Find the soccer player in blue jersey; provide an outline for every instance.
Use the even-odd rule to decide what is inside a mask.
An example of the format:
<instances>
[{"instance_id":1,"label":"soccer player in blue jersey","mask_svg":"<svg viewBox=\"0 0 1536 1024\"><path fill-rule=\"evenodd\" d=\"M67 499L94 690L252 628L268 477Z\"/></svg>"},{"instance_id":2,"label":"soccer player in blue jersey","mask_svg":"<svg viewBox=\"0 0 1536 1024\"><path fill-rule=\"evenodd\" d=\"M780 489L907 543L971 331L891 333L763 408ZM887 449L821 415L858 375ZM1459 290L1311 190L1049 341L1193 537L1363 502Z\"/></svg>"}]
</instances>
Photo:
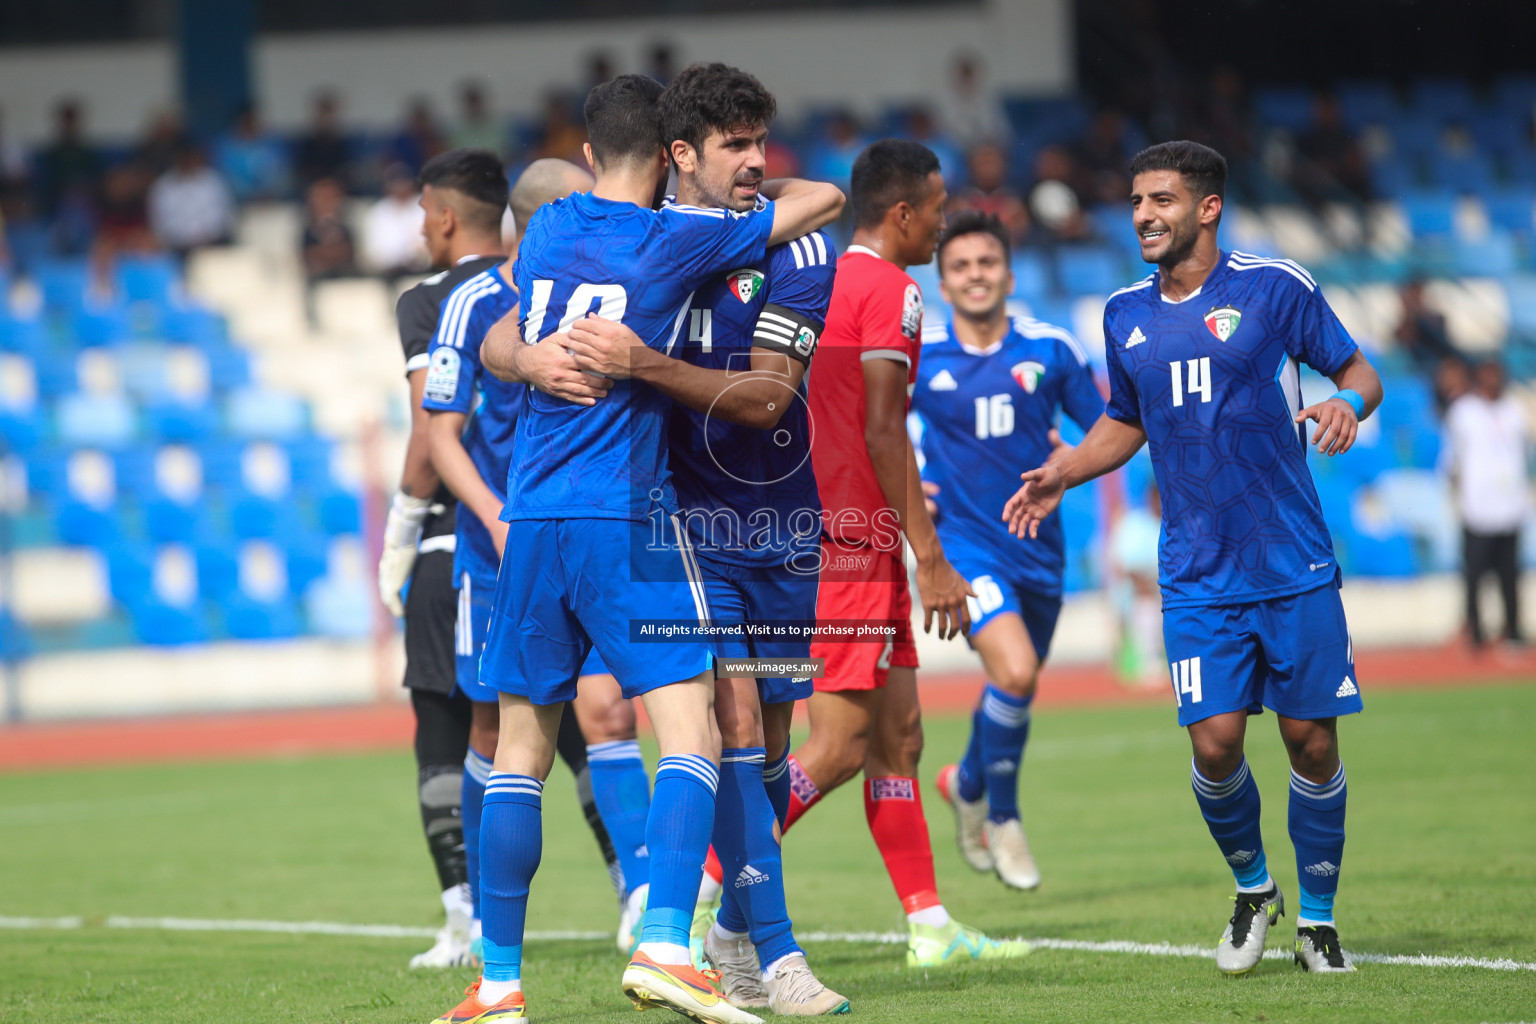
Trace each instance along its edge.
<instances>
[{"instance_id":1,"label":"soccer player in blue jersey","mask_svg":"<svg viewBox=\"0 0 1536 1024\"><path fill-rule=\"evenodd\" d=\"M480 683L478 672L507 525L500 521L519 399L516 388L482 371L478 351L487 329L518 304L509 261L464 280L443 301L438 327L430 344L422 407L431 415L428 431L433 465L460 503L454 559L458 609L455 644L458 689L474 703L463 778L462 809L468 875L475 911L475 938L479 931L479 837L484 788L491 772L499 725L498 693ZM574 719L562 718L558 749L577 776L578 790L600 815L595 824L624 906L642 904L647 876L643 829L650 784L639 755L633 710L610 677L589 680L573 703ZM510 203L519 232L540 205L592 186L591 175L566 161L550 159L530 164L511 190ZM474 188L499 227L500 162L487 151L461 151L461 159L449 169L460 188ZM581 675L600 675L607 672L594 657Z\"/></svg>"},{"instance_id":2,"label":"soccer player in blue jersey","mask_svg":"<svg viewBox=\"0 0 1536 1024\"><path fill-rule=\"evenodd\" d=\"M650 856L649 899L639 946L623 973L622 988L638 1006L666 1006L700 1021L753 1022L759 1019L726 1003L710 979L689 964L688 934L714 815L720 741L712 710L714 650L707 638L667 644L631 643L648 621L703 626L709 618L692 552L674 517L678 507L667 469L665 435L672 400L644 384L619 380L601 401L585 406L526 389L516 429L504 520L515 559L503 560L481 670L481 681L501 691L501 731L482 818L483 977L463 1002L440 1019L446 1023L526 1018L521 982L521 951L529 888L542 851L541 790L551 766L561 703L574 697L580 665L594 646L629 696L642 696L661 748L645 838ZM514 271L522 336L535 343L594 310L629 327L650 347L674 350L691 292L717 273L762 260L768 246L813 231L838 215L843 197L834 187L793 181L762 188L777 201L751 215L677 205L654 211L669 165L656 111L659 83L630 74L595 86L587 98L588 157L598 178L593 190L545 206L529 222ZM484 362L495 374L514 371L491 335L483 349ZM651 530L658 521L667 531L658 543Z\"/></svg>"},{"instance_id":3,"label":"soccer player in blue jersey","mask_svg":"<svg viewBox=\"0 0 1536 1024\"><path fill-rule=\"evenodd\" d=\"M1040 544L1019 544L997 514L1016 488L1018 466L1041 466L1052 455L1052 432L1063 412L1086 431L1105 410L1083 348L1067 330L1037 320L1009 315L1006 304L1013 287L1007 231L995 215L965 210L950 219L937 249L941 292L954 311L948 324L927 324L912 409L920 421L924 480L937 502L936 529L949 560L970 583L971 644L983 661L989 679L974 714L971 738L962 762L942 768L937 785L957 815L957 840L964 859L978 871L994 871L1006 885L1025 890L1037 888L1041 877L1019 820L1018 785L1038 673L1045 660L1061 607L1065 541L1058 519L1042 524Z\"/></svg>"},{"instance_id":4,"label":"soccer player in blue jersey","mask_svg":"<svg viewBox=\"0 0 1536 1024\"><path fill-rule=\"evenodd\" d=\"M837 255L832 241L819 232L771 248L764 259L718 273L694 292L680 340L681 360L647 347L624 325L592 316L575 321L567 345L584 371L645 382L677 401L668 436L669 458L682 521L699 563L711 617L720 627L815 622L821 506L811 462L804 382L830 299ZM793 703L812 694L811 679L788 676L716 679L715 707L723 748L714 840L722 876L708 879L695 929L707 960L722 972L722 990L733 1005L801 1015L846 1012L849 1003L816 980L794 938L784 896L779 830L789 805L788 749ZM741 212L753 209L765 168L765 142L777 105L756 77L722 63L693 64L678 75L660 98L662 125L678 175L679 204ZM784 641L746 635L728 653L775 659L808 659L811 636L807 633ZM719 920L713 923L706 909L717 892L721 897Z\"/></svg>"},{"instance_id":5,"label":"soccer player in blue jersey","mask_svg":"<svg viewBox=\"0 0 1536 1024\"><path fill-rule=\"evenodd\" d=\"M1163 504L1160 568L1165 640L1181 725L1188 729L1193 748L1192 783L1198 805L1237 882L1236 906L1216 952L1219 970L1234 974L1253 970L1262 958L1267 931L1284 909L1283 897L1268 871L1260 830L1260 795L1243 753L1247 717L1273 709L1291 765L1288 823L1301 887L1294 959L1310 972L1353 971L1341 948L1332 913L1343 854L1346 786L1337 737L1337 718L1362 709L1339 591L1342 577L1306 461L1308 420L1318 423L1309 441L1324 455L1343 453L1354 443L1359 423L1384 397L1380 379L1328 306L1313 278L1294 262L1222 251L1216 242L1227 169L1221 154L1194 142L1166 142L1142 151L1132 160L1132 211L1143 259L1159 268L1150 277L1111 296L1103 319L1111 395L1107 410L1079 446L1055 462L1022 474L1024 484L1003 508L1013 533L1035 537L1065 490L1122 465L1147 442ZM1298 364L1304 362L1331 379L1339 391L1321 403L1302 407Z\"/></svg>"}]
</instances>

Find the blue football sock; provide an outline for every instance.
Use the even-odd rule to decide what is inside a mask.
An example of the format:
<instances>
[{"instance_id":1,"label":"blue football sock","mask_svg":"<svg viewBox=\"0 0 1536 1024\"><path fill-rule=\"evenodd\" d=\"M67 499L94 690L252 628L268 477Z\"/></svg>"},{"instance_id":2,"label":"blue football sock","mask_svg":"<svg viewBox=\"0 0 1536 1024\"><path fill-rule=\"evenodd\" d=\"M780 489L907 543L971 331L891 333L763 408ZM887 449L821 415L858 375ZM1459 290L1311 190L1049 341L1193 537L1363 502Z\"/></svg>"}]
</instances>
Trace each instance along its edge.
<instances>
[{"instance_id":1,"label":"blue football sock","mask_svg":"<svg viewBox=\"0 0 1536 1024\"><path fill-rule=\"evenodd\" d=\"M792 789L790 775L788 768L789 748L787 743L785 749L777 760L771 764L765 764L763 777L765 789L782 833L789 808Z\"/></svg>"},{"instance_id":2,"label":"blue football sock","mask_svg":"<svg viewBox=\"0 0 1536 1024\"><path fill-rule=\"evenodd\" d=\"M654 792L644 835L650 852L649 895L642 933L642 946L655 943L686 948L715 815L715 795L720 773L713 763L701 755L676 755L659 759Z\"/></svg>"},{"instance_id":3,"label":"blue football sock","mask_svg":"<svg viewBox=\"0 0 1536 1024\"><path fill-rule=\"evenodd\" d=\"M959 796L967 802L974 802L981 799L986 790L984 765L982 755L982 712L979 706L973 713L972 726L969 743L964 756L958 766L957 777Z\"/></svg>"},{"instance_id":4,"label":"blue football sock","mask_svg":"<svg viewBox=\"0 0 1536 1024\"><path fill-rule=\"evenodd\" d=\"M466 755L462 780L461 817L465 845L467 878L470 888L475 919L480 919L480 839L484 794L493 766L493 761L469 749Z\"/></svg>"},{"instance_id":5,"label":"blue football sock","mask_svg":"<svg viewBox=\"0 0 1536 1024\"><path fill-rule=\"evenodd\" d=\"M593 793L602 821L617 854L623 874L626 896L649 881L649 858L646 841L647 819L651 803L650 787L638 741L624 740L587 746L588 765Z\"/></svg>"},{"instance_id":6,"label":"blue football sock","mask_svg":"<svg viewBox=\"0 0 1536 1024\"><path fill-rule=\"evenodd\" d=\"M758 951L760 963L766 966L787 955L800 952L794 940L784 894L780 845L774 834L773 811L762 782L764 747L727 749L723 751L713 833L714 848L722 866L723 888L720 928L731 932L747 931Z\"/></svg>"},{"instance_id":7,"label":"blue football sock","mask_svg":"<svg viewBox=\"0 0 1536 1024\"><path fill-rule=\"evenodd\" d=\"M1288 821L1288 828L1295 852L1300 892L1298 924L1332 924L1334 899L1337 889L1345 839L1345 818L1347 785L1342 764L1333 777L1322 784L1309 782L1293 770L1291 774Z\"/></svg>"},{"instance_id":8,"label":"blue football sock","mask_svg":"<svg viewBox=\"0 0 1536 1024\"><path fill-rule=\"evenodd\" d=\"M519 981L529 885L539 866L542 849L541 781L529 776L493 771L485 790L481 832L483 953L484 959L483 975L488 982Z\"/></svg>"},{"instance_id":9,"label":"blue football sock","mask_svg":"<svg viewBox=\"0 0 1536 1024\"><path fill-rule=\"evenodd\" d=\"M1204 777L1192 763L1192 784L1198 804L1214 839L1231 868L1240 889L1253 890L1262 886L1268 875L1260 828L1261 803L1258 789L1245 758L1233 774L1220 782L1214 782Z\"/></svg>"},{"instance_id":10,"label":"blue football sock","mask_svg":"<svg viewBox=\"0 0 1536 1024\"><path fill-rule=\"evenodd\" d=\"M989 683L983 694L981 710L981 756L984 768L990 820L999 823L1018 818L1018 777L1029 732L1033 694L1023 697L1014 696Z\"/></svg>"}]
</instances>

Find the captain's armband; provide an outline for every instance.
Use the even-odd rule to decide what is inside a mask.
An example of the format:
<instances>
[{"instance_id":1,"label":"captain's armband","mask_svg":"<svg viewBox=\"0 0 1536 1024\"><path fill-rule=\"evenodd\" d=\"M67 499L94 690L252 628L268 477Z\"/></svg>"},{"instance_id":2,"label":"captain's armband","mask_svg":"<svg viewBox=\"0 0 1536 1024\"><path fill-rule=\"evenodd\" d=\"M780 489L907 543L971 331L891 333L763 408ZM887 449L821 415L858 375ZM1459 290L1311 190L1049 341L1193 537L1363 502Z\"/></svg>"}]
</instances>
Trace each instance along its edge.
<instances>
[{"instance_id":1,"label":"captain's armband","mask_svg":"<svg viewBox=\"0 0 1536 1024\"><path fill-rule=\"evenodd\" d=\"M766 305L758 317L753 334L753 346L782 353L808 366L819 341L820 325L814 320L800 313L785 307L771 303Z\"/></svg>"}]
</instances>

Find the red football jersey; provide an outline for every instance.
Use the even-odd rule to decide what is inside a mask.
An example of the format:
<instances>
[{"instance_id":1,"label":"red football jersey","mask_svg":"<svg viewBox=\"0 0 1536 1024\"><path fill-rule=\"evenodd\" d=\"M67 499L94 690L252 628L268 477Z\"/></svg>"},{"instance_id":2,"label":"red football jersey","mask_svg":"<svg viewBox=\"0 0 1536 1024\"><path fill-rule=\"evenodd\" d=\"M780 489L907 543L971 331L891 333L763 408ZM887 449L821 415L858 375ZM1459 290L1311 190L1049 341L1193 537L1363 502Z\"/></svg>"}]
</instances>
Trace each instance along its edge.
<instances>
[{"instance_id":1,"label":"red football jersey","mask_svg":"<svg viewBox=\"0 0 1536 1024\"><path fill-rule=\"evenodd\" d=\"M839 260L828 315L812 368L808 390L813 432L812 458L822 503L826 531L832 538L847 542L870 542L885 550L900 550L899 524L880 488L865 445L866 402L862 363L876 357L906 362L908 398L916 382L923 312L921 290L907 273L863 246L851 246Z\"/></svg>"}]
</instances>

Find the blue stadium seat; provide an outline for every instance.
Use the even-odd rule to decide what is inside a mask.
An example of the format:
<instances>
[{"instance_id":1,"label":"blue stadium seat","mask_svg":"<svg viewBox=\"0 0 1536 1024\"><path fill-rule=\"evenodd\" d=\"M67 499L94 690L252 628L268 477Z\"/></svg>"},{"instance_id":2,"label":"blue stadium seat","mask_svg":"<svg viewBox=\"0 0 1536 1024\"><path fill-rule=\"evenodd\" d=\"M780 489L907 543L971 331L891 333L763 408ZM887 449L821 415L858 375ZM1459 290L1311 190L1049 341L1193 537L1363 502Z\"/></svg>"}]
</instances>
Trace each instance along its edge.
<instances>
[{"instance_id":1,"label":"blue stadium seat","mask_svg":"<svg viewBox=\"0 0 1536 1024\"><path fill-rule=\"evenodd\" d=\"M112 597L121 604L130 605L152 595L155 558L155 551L151 545L120 540L105 547L104 553L107 561L109 590Z\"/></svg>"},{"instance_id":2,"label":"blue stadium seat","mask_svg":"<svg viewBox=\"0 0 1536 1024\"><path fill-rule=\"evenodd\" d=\"M72 311L70 318L70 329L77 344L87 347L107 345L133 337L137 332L134 317L126 306L115 304L85 306Z\"/></svg>"},{"instance_id":3,"label":"blue stadium seat","mask_svg":"<svg viewBox=\"0 0 1536 1024\"><path fill-rule=\"evenodd\" d=\"M310 630L320 636L342 639L359 639L369 637L373 627L373 606L376 600L368 588L357 581L339 580L326 577L316 581L305 591L304 604Z\"/></svg>"},{"instance_id":4,"label":"blue stadium seat","mask_svg":"<svg viewBox=\"0 0 1536 1024\"><path fill-rule=\"evenodd\" d=\"M73 353L54 352L33 359L33 372L39 398L46 402L51 402L76 391L80 385L77 362Z\"/></svg>"},{"instance_id":5,"label":"blue stadium seat","mask_svg":"<svg viewBox=\"0 0 1536 1024\"><path fill-rule=\"evenodd\" d=\"M243 473L242 458L245 446L244 442L231 439L215 437L203 440L193 446L201 461L202 477L204 487L227 490L243 487Z\"/></svg>"},{"instance_id":6,"label":"blue stadium seat","mask_svg":"<svg viewBox=\"0 0 1536 1024\"><path fill-rule=\"evenodd\" d=\"M176 292L180 276L179 270L173 258L165 255L140 255L122 257L117 261L116 268L117 285L129 302L148 302L162 304L170 300Z\"/></svg>"},{"instance_id":7,"label":"blue stadium seat","mask_svg":"<svg viewBox=\"0 0 1536 1024\"><path fill-rule=\"evenodd\" d=\"M296 438L304 432L307 424L307 411L302 400L291 394L269 391L255 387L245 387L232 392L226 405L228 429L235 436L249 439L284 440Z\"/></svg>"},{"instance_id":8,"label":"blue stadium seat","mask_svg":"<svg viewBox=\"0 0 1536 1024\"><path fill-rule=\"evenodd\" d=\"M1339 83L1336 92L1347 123L1356 130L1371 124L1385 124L1400 115L1397 96L1391 85L1381 79Z\"/></svg>"},{"instance_id":9,"label":"blue stadium seat","mask_svg":"<svg viewBox=\"0 0 1536 1024\"><path fill-rule=\"evenodd\" d=\"M1494 171L1492 163L1486 155L1475 151L1460 153L1437 153L1429 162L1431 176L1435 184L1462 194L1479 194L1491 187L1494 179Z\"/></svg>"},{"instance_id":10,"label":"blue stadium seat","mask_svg":"<svg viewBox=\"0 0 1536 1024\"><path fill-rule=\"evenodd\" d=\"M61 397L55 407L57 433L61 441L70 445L116 448L132 440L137 432L137 417L131 401L123 394L88 394L77 392Z\"/></svg>"},{"instance_id":11,"label":"blue stadium seat","mask_svg":"<svg viewBox=\"0 0 1536 1024\"><path fill-rule=\"evenodd\" d=\"M1064 292L1070 296L1089 294L1106 294L1115 290L1124 282L1120 259L1110 250L1094 247L1070 246L1058 250L1057 263L1061 286Z\"/></svg>"},{"instance_id":12,"label":"blue stadium seat","mask_svg":"<svg viewBox=\"0 0 1536 1024\"><path fill-rule=\"evenodd\" d=\"M50 309L71 312L81 309L85 304L89 278L88 266L84 258L62 259L57 257L39 261L30 268L34 282L42 293L45 306Z\"/></svg>"},{"instance_id":13,"label":"blue stadium seat","mask_svg":"<svg viewBox=\"0 0 1536 1024\"><path fill-rule=\"evenodd\" d=\"M1501 156L1518 151L1527 143L1526 133L1520 117L1512 113L1495 108L1479 111L1468 121L1466 126L1476 149L1482 152Z\"/></svg>"},{"instance_id":14,"label":"blue stadium seat","mask_svg":"<svg viewBox=\"0 0 1536 1024\"><path fill-rule=\"evenodd\" d=\"M8 662L20 661L32 655L35 649L35 643L28 628L12 616L8 610L0 609L0 658Z\"/></svg>"},{"instance_id":15,"label":"blue stadium seat","mask_svg":"<svg viewBox=\"0 0 1536 1024\"><path fill-rule=\"evenodd\" d=\"M1415 112L1442 124L1465 124L1477 107L1477 100L1465 79L1445 77L1425 77L1416 81L1411 90L1411 105Z\"/></svg>"},{"instance_id":16,"label":"blue stadium seat","mask_svg":"<svg viewBox=\"0 0 1536 1024\"><path fill-rule=\"evenodd\" d=\"M250 357L245 351L226 343L208 346L205 350L205 356L207 360L210 387L219 392L227 392L244 387L250 383Z\"/></svg>"},{"instance_id":17,"label":"blue stadium seat","mask_svg":"<svg viewBox=\"0 0 1536 1024\"><path fill-rule=\"evenodd\" d=\"M1400 157L1389 157L1375 161L1370 164L1369 170L1373 191L1381 197L1395 198L1413 190L1418 185L1412 159Z\"/></svg>"},{"instance_id":18,"label":"blue stadium seat","mask_svg":"<svg viewBox=\"0 0 1536 1024\"><path fill-rule=\"evenodd\" d=\"M225 629L231 638L247 640L285 639L300 635L300 618L292 601L261 602L243 594L234 594L224 605Z\"/></svg>"},{"instance_id":19,"label":"blue stadium seat","mask_svg":"<svg viewBox=\"0 0 1536 1024\"><path fill-rule=\"evenodd\" d=\"M156 543L169 543L192 544L201 539L207 527L207 506L202 503L183 503L164 496L155 496L143 502L143 524L146 535Z\"/></svg>"},{"instance_id":20,"label":"blue stadium seat","mask_svg":"<svg viewBox=\"0 0 1536 1024\"><path fill-rule=\"evenodd\" d=\"M328 535L355 534L362 532L362 508L360 496L337 486L322 495L318 505L321 527Z\"/></svg>"},{"instance_id":21,"label":"blue stadium seat","mask_svg":"<svg viewBox=\"0 0 1536 1024\"><path fill-rule=\"evenodd\" d=\"M0 453L7 451L14 452L26 457L33 454L44 441L47 435L46 419L38 408L19 410L0 410Z\"/></svg>"},{"instance_id":22,"label":"blue stadium seat","mask_svg":"<svg viewBox=\"0 0 1536 1024\"><path fill-rule=\"evenodd\" d=\"M1399 158L1406 157L1420 159L1432 157L1441 147L1443 130L1440 124L1424 117L1411 115L1397 118L1387 126L1392 139L1393 151Z\"/></svg>"},{"instance_id":23,"label":"blue stadium seat","mask_svg":"<svg viewBox=\"0 0 1536 1024\"><path fill-rule=\"evenodd\" d=\"M1466 276L1503 278L1515 272L1518 264L1518 253L1512 234L1495 228L1484 238L1474 241L1457 238L1451 247L1456 273Z\"/></svg>"},{"instance_id":24,"label":"blue stadium seat","mask_svg":"<svg viewBox=\"0 0 1536 1024\"><path fill-rule=\"evenodd\" d=\"M70 498L66 498L57 503L53 510L54 525L61 543L74 546L102 547L111 543L121 535L116 505L99 505Z\"/></svg>"},{"instance_id":25,"label":"blue stadium seat","mask_svg":"<svg viewBox=\"0 0 1536 1024\"><path fill-rule=\"evenodd\" d=\"M1527 145L1522 146L1503 155L1502 162L1505 181L1521 187L1529 188L1536 185L1536 148Z\"/></svg>"},{"instance_id":26,"label":"blue stadium seat","mask_svg":"<svg viewBox=\"0 0 1536 1024\"><path fill-rule=\"evenodd\" d=\"M1356 531L1349 537L1347 545L1354 574L1371 577L1401 578L1419 575L1420 565L1411 538L1399 533L1378 537Z\"/></svg>"},{"instance_id":27,"label":"blue stadium seat","mask_svg":"<svg viewBox=\"0 0 1536 1024\"><path fill-rule=\"evenodd\" d=\"M181 401L167 396L151 401L144 410L147 434L166 442L193 443L216 433L220 427L218 409L210 402Z\"/></svg>"},{"instance_id":28,"label":"blue stadium seat","mask_svg":"<svg viewBox=\"0 0 1536 1024\"><path fill-rule=\"evenodd\" d=\"M251 493L242 489L234 494L229 502L228 513L230 530L233 536L242 539L272 538L281 535L293 519L291 501L271 498Z\"/></svg>"},{"instance_id":29,"label":"blue stadium seat","mask_svg":"<svg viewBox=\"0 0 1536 1024\"><path fill-rule=\"evenodd\" d=\"M294 488L323 489L332 486L332 462L335 446L329 439L312 435L283 445L289 461L290 480Z\"/></svg>"},{"instance_id":30,"label":"blue stadium seat","mask_svg":"<svg viewBox=\"0 0 1536 1024\"><path fill-rule=\"evenodd\" d=\"M1492 100L1495 107L1527 117L1536 105L1536 75L1526 74L1505 75L1496 82L1492 91Z\"/></svg>"},{"instance_id":31,"label":"blue stadium seat","mask_svg":"<svg viewBox=\"0 0 1536 1024\"><path fill-rule=\"evenodd\" d=\"M1052 289L1052 285L1049 268L1040 254L1034 251L1015 252L1010 263L1015 279L1014 294L1032 305L1039 299L1049 294Z\"/></svg>"},{"instance_id":32,"label":"blue stadium seat","mask_svg":"<svg viewBox=\"0 0 1536 1024\"><path fill-rule=\"evenodd\" d=\"M1448 236L1454 231L1456 200L1451 194L1441 192L1415 191L1404 194L1399 200L1414 238Z\"/></svg>"},{"instance_id":33,"label":"blue stadium seat","mask_svg":"<svg viewBox=\"0 0 1536 1024\"><path fill-rule=\"evenodd\" d=\"M1536 276L1528 275L1518 275L1505 282L1510 314L1510 328L1512 333L1526 341L1536 340Z\"/></svg>"},{"instance_id":34,"label":"blue stadium seat","mask_svg":"<svg viewBox=\"0 0 1536 1024\"><path fill-rule=\"evenodd\" d=\"M194 546L198 591L203 599L221 603L239 591L239 552L235 542L220 538L209 538Z\"/></svg>"},{"instance_id":35,"label":"blue stadium seat","mask_svg":"<svg viewBox=\"0 0 1536 1024\"><path fill-rule=\"evenodd\" d=\"M227 324L222 316L197 305L177 303L165 307L162 312L162 329L167 339L206 348L228 347L229 339Z\"/></svg>"},{"instance_id":36,"label":"blue stadium seat","mask_svg":"<svg viewBox=\"0 0 1536 1024\"><path fill-rule=\"evenodd\" d=\"M16 317L4 307L4 302L0 300L0 352L9 352L27 355L36 359L47 347L46 328L40 317Z\"/></svg>"},{"instance_id":37,"label":"blue stadium seat","mask_svg":"<svg viewBox=\"0 0 1536 1024\"><path fill-rule=\"evenodd\" d=\"M112 453L116 487L119 495L141 501L157 496L159 492L156 480L156 462L158 455L158 447L151 444L135 444L120 449Z\"/></svg>"},{"instance_id":38,"label":"blue stadium seat","mask_svg":"<svg viewBox=\"0 0 1536 1024\"><path fill-rule=\"evenodd\" d=\"M1530 235L1536 228L1536 189L1526 186L1492 190L1484 194L1484 203L1490 224L1494 227L1519 233L1523 235Z\"/></svg>"},{"instance_id":39,"label":"blue stadium seat","mask_svg":"<svg viewBox=\"0 0 1536 1024\"><path fill-rule=\"evenodd\" d=\"M304 529L283 539L283 545L289 590L302 595L315 581L324 578L328 571L329 549L329 537Z\"/></svg>"},{"instance_id":40,"label":"blue stadium seat","mask_svg":"<svg viewBox=\"0 0 1536 1024\"><path fill-rule=\"evenodd\" d=\"M206 642L212 637L206 613L199 607L181 608L153 599L142 599L129 606L135 634L140 643L157 646L179 646Z\"/></svg>"},{"instance_id":41,"label":"blue stadium seat","mask_svg":"<svg viewBox=\"0 0 1536 1024\"><path fill-rule=\"evenodd\" d=\"M1301 134L1311 126L1313 119L1313 96L1309 90L1298 87L1269 87L1255 90L1252 105L1262 121L1270 125L1286 129L1294 134Z\"/></svg>"}]
</instances>

